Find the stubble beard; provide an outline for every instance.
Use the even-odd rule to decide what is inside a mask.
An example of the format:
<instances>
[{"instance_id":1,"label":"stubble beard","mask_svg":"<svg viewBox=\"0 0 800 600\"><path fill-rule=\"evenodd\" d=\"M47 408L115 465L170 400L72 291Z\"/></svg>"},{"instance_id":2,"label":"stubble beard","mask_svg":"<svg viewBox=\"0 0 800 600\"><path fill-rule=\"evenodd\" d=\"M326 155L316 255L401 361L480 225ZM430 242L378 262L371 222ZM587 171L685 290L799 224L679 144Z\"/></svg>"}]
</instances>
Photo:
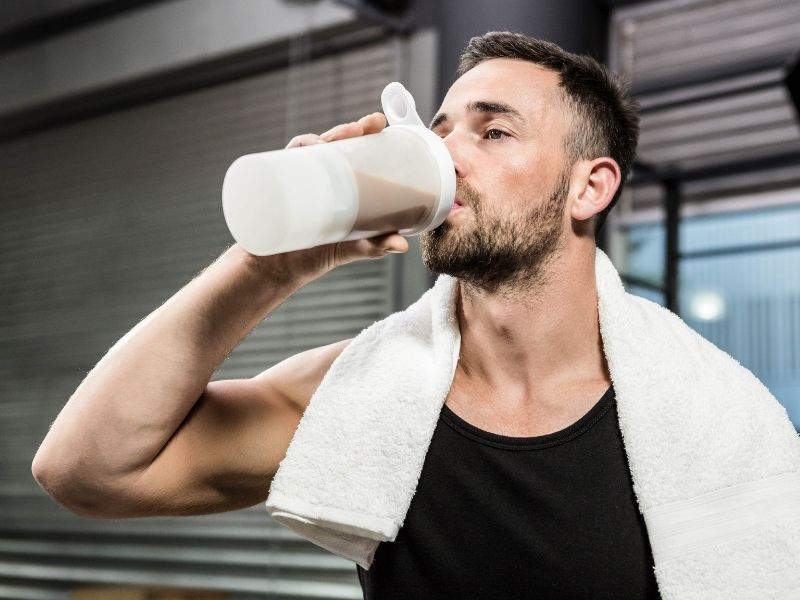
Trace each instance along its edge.
<instances>
[{"instance_id":1,"label":"stubble beard","mask_svg":"<svg viewBox=\"0 0 800 600\"><path fill-rule=\"evenodd\" d=\"M562 172L545 201L530 208L521 215L515 213L502 217L487 214L483 200L477 192L466 184L458 185L458 196L466 200L472 212L471 222L457 225L447 220L434 230L422 234L420 240L423 264L433 273L450 275L459 279L465 286L467 292L478 293L482 292L509 298L528 297L546 285L549 265L558 257L562 241L562 220L569 184L567 172Z\"/></svg>"}]
</instances>

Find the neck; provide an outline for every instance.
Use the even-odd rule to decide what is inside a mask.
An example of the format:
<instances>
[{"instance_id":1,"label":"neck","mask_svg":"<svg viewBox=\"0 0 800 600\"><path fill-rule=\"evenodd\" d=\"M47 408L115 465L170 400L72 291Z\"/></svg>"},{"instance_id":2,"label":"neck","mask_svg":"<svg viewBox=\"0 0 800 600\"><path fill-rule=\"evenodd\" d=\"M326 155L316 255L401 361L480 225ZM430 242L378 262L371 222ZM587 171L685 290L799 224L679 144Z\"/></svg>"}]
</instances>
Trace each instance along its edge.
<instances>
[{"instance_id":1,"label":"neck","mask_svg":"<svg viewBox=\"0 0 800 600\"><path fill-rule=\"evenodd\" d=\"M462 382L500 398L505 403L518 406L558 403L557 390L586 388L610 382L600 337L595 276L595 247L594 242L563 252L551 262L535 288L522 295L500 291L490 293L470 288L459 282L456 307L462 339L458 375Z\"/></svg>"}]
</instances>

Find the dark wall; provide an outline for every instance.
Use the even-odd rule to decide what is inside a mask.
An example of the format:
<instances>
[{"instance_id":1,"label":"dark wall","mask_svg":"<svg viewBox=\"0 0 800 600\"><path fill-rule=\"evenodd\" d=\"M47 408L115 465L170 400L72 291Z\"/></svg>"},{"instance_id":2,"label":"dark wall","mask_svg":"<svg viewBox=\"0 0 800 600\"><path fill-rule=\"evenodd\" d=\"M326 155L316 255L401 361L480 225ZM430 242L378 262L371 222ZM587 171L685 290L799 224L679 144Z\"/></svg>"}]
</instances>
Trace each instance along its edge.
<instances>
[{"instance_id":1,"label":"dark wall","mask_svg":"<svg viewBox=\"0 0 800 600\"><path fill-rule=\"evenodd\" d=\"M438 30L440 37L439 72L440 89L439 94L440 99L454 80L459 54L468 41L470 37L494 30L508 30L549 40L572 52L587 53L601 60L605 59L608 10L604 2L592 0L416 0L413 10L413 19L417 27L433 26Z\"/></svg>"}]
</instances>

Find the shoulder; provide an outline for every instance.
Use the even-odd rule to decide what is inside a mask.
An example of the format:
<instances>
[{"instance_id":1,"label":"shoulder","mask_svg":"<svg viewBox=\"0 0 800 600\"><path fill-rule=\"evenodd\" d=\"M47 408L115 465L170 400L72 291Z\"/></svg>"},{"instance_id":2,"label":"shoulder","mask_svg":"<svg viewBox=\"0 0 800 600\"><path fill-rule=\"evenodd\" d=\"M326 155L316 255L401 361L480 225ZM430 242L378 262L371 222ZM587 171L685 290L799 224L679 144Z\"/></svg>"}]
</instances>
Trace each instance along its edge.
<instances>
[{"instance_id":1,"label":"shoulder","mask_svg":"<svg viewBox=\"0 0 800 600\"><path fill-rule=\"evenodd\" d=\"M352 338L307 350L294 355L280 362L254 378L258 382L267 383L301 412L305 411L314 393L333 363L350 343Z\"/></svg>"}]
</instances>

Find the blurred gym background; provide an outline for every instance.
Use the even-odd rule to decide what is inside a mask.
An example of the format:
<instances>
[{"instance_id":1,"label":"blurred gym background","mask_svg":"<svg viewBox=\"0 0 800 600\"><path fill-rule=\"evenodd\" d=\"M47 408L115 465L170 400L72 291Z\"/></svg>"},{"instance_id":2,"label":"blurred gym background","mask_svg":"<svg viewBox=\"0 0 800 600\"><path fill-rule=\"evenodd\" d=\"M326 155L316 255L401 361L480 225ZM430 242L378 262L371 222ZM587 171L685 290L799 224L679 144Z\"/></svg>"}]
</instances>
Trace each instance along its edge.
<instances>
[{"instance_id":1,"label":"blurred gym background","mask_svg":"<svg viewBox=\"0 0 800 600\"><path fill-rule=\"evenodd\" d=\"M386 82L399 79L414 93L422 119L429 120L454 76L458 54L470 36L501 28L553 40L570 51L591 53L630 79L644 109L639 159L622 202L612 212L598 244L609 253L631 291L665 305L755 373L800 423L800 139L796 53L800 48L800 3L796 0L666 0L635 2L608 0L102 0L6 0L0 4L0 378L0 599L184 598L361 598L354 565L320 550L271 520L262 506L226 514L194 518L102 521L78 518L57 506L37 487L29 471L33 454L55 416L84 376L114 342L221 253L232 242L222 217L220 191L225 169L238 155L283 147L294 134L320 131L380 109L379 94ZM257 328L217 371L216 378L248 377L301 350L344 339L415 300L434 280L420 261L417 237L407 255L351 264L304 288Z\"/></svg>"}]
</instances>

